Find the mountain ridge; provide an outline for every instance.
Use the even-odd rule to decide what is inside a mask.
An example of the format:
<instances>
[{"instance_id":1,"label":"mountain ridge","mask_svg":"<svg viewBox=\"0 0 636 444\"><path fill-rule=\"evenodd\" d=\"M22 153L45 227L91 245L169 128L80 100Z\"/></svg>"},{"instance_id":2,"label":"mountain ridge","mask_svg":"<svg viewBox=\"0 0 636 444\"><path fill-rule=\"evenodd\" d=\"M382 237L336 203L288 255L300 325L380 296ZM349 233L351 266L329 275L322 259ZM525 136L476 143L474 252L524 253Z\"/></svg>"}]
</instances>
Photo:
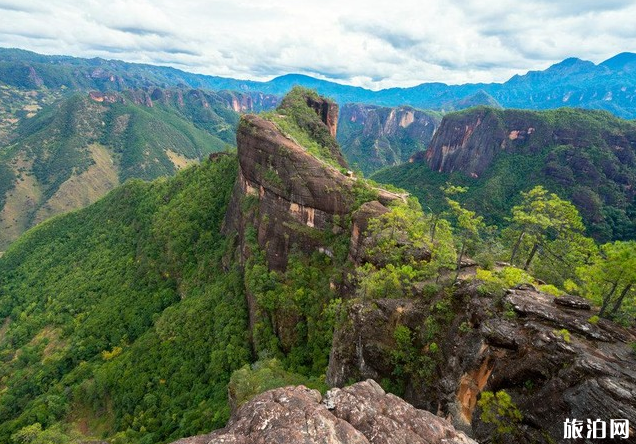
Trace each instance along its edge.
<instances>
[{"instance_id":1,"label":"mountain ridge","mask_svg":"<svg viewBox=\"0 0 636 444\"><path fill-rule=\"evenodd\" d=\"M636 122L615 117L606 111L565 108L541 111L500 109L485 107L478 107L445 115L427 150L416 153L409 163L379 171L372 176L374 180L390 183L408 190L438 210L445 201L439 187L448 181L468 187L465 202L486 216L490 222L502 227L507 225L503 216L512 206L519 192L540 184L573 201L582 214L590 234L599 239L631 239L636 236L634 183L636 185Z\"/></svg>"},{"instance_id":2,"label":"mountain ridge","mask_svg":"<svg viewBox=\"0 0 636 444\"><path fill-rule=\"evenodd\" d=\"M6 82L12 77L15 85L37 87L43 85L58 87L62 85L61 79L72 85L108 90L154 85L163 86L174 86L183 85L193 88L227 89L284 95L294 84L317 89L319 93L331 97L340 103L358 102L384 106L410 105L419 108L446 110L445 104L461 100L483 90L506 108L546 109L561 106L565 103L570 105L596 109L606 109L622 117L631 118L636 117L633 104L636 99L636 78L631 67L634 53L622 53L598 64L571 57L542 71L530 71L522 75L517 74L506 82L451 85L439 82L425 83L405 88L391 88L375 91L319 79L303 74L286 74L264 82L188 73L174 68L97 59L84 59L65 56L44 56L24 50L0 49L0 54L4 60L0 65L0 81ZM64 63L83 68L83 74L73 73L64 67ZM569 71L572 76L565 88L563 73ZM21 61L21 56L33 65L11 65ZM533 85L530 90L516 88L525 85ZM43 69L44 73L38 73L38 68ZM44 75L51 69L49 77Z\"/></svg>"},{"instance_id":3,"label":"mountain ridge","mask_svg":"<svg viewBox=\"0 0 636 444\"><path fill-rule=\"evenodd\" d=\"M195 90L152 88L126 91L78 93L68 96L22 120L9 136L9 144L0 151L0 169L4 172L0 184L0 251L27 228L61 212L77 209L95 201L111 189L131 178L152 179L162 176L171 175L188 164L203 159L211 152L220 151L235 145L235 127L238 123L239 111L258 108L261 102L250 95L226 92L215 93Z\"/></svg>"}]
</instances>

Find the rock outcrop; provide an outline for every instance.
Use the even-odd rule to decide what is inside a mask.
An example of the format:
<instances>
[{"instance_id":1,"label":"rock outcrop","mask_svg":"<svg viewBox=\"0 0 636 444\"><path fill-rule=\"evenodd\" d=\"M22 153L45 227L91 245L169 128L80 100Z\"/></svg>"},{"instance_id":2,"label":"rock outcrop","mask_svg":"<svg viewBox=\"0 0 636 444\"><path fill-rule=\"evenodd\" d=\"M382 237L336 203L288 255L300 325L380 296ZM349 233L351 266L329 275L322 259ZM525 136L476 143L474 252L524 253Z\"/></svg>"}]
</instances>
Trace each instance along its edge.
<instances>
[{"instance_id":1,"label":"rock outcrop","mask_svg":"<svg viewBox=\"0 0 636 444\"><path fill-rule=\"evenodd\" d=\"M440 343L442 357L428 382L406 381L404 398L419 408L438 412L451 418L455 426L481 441L491 437L494 428L482 421L477 403L481 392L506 390L523 415L516 443L563 442L563 424L566 419L599 419L624 418L636 424L636 357L629 344L636 341L636 332L618 326L604 319L596 320L594 311L581 299L572 297L557 298L528 287L510 290L500 305L493 298L480 294L475 283L465 282L454 295L455 317L445 326ZM426 323L433 304L411 300L377 300L370 303L355 304L349 311L349 322L336 333L329 366L328 383L339 386L352 378L391 379L395 366L391 355L396 345L392 335L397 325L404 325L414 331Z\"/></svg>"},{"instance_id":2,"label":"rock outcrop","mask_svg":"<svg viewBox=\"0 0 636 444\"><path fill-rule=\"evenodd\" d=\"M354 191L357 179L313 155L295 141L283 134L274 123L254 115L247 115L242 117L237 133L239 171L234 194L228 212L224 228L226 233L237 232L239 236L243 262L249 253L246 249L244 237L245 230L250 226L256 229L259 246L264 249L270 269L281 271L285 269L290 249L295 246L308 253L325 247L317 236L321 231L342 229L333 219L353 212L355 201ZM330 111L334 105L324 106L314 100L310 106L329 123L329 116L337 115L337 111ZM378 188L378 199L381 205L404 197ZM242 203L251 199L255 212L250 212Z\"/></svg>"},{"instance_id":3,"label":"rock outcrop","mask_svg":"<svg viewBox=\"0 0 636 444\"><path fill-rule=\"evenodd\" d=\"M338 144L328 131L330 122L337 114L334 103L299 93L294 97L295 101L285 97L279 109L282 119L298 119L297 124L311 137L317 134L317 140L324 142L325 151L333 154L327 161L315 156L291 137L285 134L274 122L255 115L246 115L241 118L237 133L239 169L232 198L227 211L223 230L226 235L235 237L239 263L245 266L257 248L264 253L265 263L269 271L285 272L292 250L309 256L317 252L333 257L332 247L326 240L325 233L349 238L352 234L348 216L360 205L359 191L370 187L342 169ZM294 342L296 327L301 320L288 314L275 313L271 316L276 319L274 329L283 349L289 349ZM405 197L380 189L374 189L372 194L378 206L384 208L389 202ZM253 294L246 288L251 332L259 319L259 307Z\"/></svg>"},{"instance_id":4,"label":"rock outcrop","mask_svg":"<svg viewBox=\"0 0 636 444\"><path fill-rule=\"evenodd\" d=\"M306 102L309 107L314 110L321 120L327 127L332 138L336 137L338 121L339 109L336 103L321 97L316 98L307 95Z\"/></svg>"},{"instance_id":5,"label":"rock outcrop","mask_svg":"<svg viewBox=\"0 0 636 444\"><path fill-rule=\"evenodd\" d=\"M268 444L272 443L285 444L303 443L358 444L476 444L463 433L455 430L447 421L428 412L415 408L396 396L386 393L373 379L341 389L331 389L323 398L318 391L308 389L303 386L274 389L257 396L238 410L225 428L209 434L177 441L172 444Z\"/></svg>"}]
</instances>

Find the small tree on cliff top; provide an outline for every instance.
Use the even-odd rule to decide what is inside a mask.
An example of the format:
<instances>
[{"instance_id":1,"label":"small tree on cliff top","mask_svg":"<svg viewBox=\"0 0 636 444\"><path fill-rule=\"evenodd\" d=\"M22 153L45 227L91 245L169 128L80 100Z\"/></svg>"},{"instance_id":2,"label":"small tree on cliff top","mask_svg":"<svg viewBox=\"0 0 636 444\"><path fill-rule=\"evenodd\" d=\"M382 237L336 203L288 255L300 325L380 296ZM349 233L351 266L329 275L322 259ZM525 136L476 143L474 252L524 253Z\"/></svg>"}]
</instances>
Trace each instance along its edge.
<instances>
[{"instance_id":1,"label":"small tree on cliff top","mask_svg":"<svg viewBox=\"0 0 636 444\"><path fill-rule=\"evenodd\" d=\"M626 302L631 301L630 306L633 310L633 301L636 296L636 241L621 242L621 241L602 245L599 254L595 256L589 265L579 267L576 272L584 284L584 295L601 304L600 316L613 318L617 316L622 308L625 308Z\"/></svg>"},{"instance_id":2,"label":"small tree on cliff top","mask_svg":"<svg viewBox=\"0 0 636 444\"><path fill-rule=\"evenodd\" d=\"M540 185L527 192L522 193L523 202L512 209L512 225L511 229L516 235L516 239L511 251L510 263L514 264L519 260L519 256L526 245L529 249L522 267L527 271L540 250L558 260L562 262L567 261L567 256L572 248L581 247L584 251L592 248L593 243L583 236L584 225L576 207L568 201L561 199L554 193L550 193Z\"/></svg>"},{"instance_id":3,"label":"small tree on cliff top","mask_svg":"<svg viewBox=\"0 0 636 444\"><path fill-rule=\"evenodd\" d=\"M450 209L452 215L456 218L457 224L457 236L461 244L459 253L457 259L455 281L458 278L461 266L461 262L467 249L472 247L479 242L480 236L480 232L486 227L482 216L477 216L475 212L463 208L459 202L450 197L467 191L467 188L456 186L448 185L442 189L446 197L446 201Z\"/></svg>"}]
</instances>

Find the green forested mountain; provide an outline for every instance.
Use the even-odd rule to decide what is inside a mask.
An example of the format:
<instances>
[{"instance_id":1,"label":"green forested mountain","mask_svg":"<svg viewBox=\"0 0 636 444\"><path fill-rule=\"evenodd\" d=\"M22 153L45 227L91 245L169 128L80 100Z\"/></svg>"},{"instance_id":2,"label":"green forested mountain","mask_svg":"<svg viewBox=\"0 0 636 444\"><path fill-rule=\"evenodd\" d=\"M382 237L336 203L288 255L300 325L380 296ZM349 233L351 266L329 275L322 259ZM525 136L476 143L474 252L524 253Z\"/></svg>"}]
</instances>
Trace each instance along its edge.
<instances>
[{"instance_id":1,"label":"green forested mountain","mask_svg":"<svg viewBox=\"0 0 636 444\"><path fill-rule=\"evenodd\" d=\"M226 156L215 162L205 162L178 174L175 178L148 183L132 180L88 208L44 222L16 241L0 261L0 315L4 320L0 338L0 441L9 443L11 433L35 422L46 428L60 421L72 423L80 430L112 435L114 431L130 429L129 439L139 436L135 442L156 443L169 437L195 433L223 424L227 417L226 385L232 371L243 365L249 357L243 287L236 269L223 269L220 259L227 245L219 231L236 173L236 156Z\"/></svg>"},{"instance_id":2,"label":"green forested mountain","mask_svg":"<svg viewBox=\"0 0 636 444\"><path fill-rule=\"evenodd\" d=\"M480 107L446 115L425 153L418 154L413 162L381 171L372 177L381 182L394 184L410 191L434 211L440 211L444 204L444 197L440 187L449 182L468 187L468 191L462 198L464 203L500 227L508 225L506 218L511 208L520 201L520 193L540 184L574 203L584 219L589 234L600 240L636 238L636 122L615 118L610 113L566 108L540 112Z\"/></svg>"},{"instance_id":3,"label":"green forested mountain","mask_svg":"<svg viewBox=\"0 0 636 444\"><path fill-rule=\"evenodd\" d=\"M149 91L140 90L106 94L98 93L85 94L77 93L44 108L31 116L24 116L15 130L8 136L10 142L0 150L0 251L27 228L56 214L85 206L93 202L120 183L130 178L152 179L172 174L189 163L200 160L210 152L223 150L226 146L235 144L234 132L239 117L225 97L194 90L169 90L153 89Z\"/></svg>"}]
</instances>

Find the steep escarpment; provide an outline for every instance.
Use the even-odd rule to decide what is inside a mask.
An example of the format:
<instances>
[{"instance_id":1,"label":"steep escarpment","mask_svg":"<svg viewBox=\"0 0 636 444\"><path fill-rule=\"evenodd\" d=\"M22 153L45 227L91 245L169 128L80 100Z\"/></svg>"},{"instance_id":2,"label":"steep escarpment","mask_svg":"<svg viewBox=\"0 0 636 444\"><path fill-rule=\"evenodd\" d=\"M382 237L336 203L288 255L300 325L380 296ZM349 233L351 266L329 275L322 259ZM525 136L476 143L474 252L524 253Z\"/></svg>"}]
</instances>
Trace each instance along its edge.
<instances>
[{"instance_id":1,"label":"steep escarpment","mask_svg":"<svg viewBox=\"0 0 636 444\"><path fill-rule=\"evenodd\" d=\"M622 160L629 164L633 162L633 153L636 146L636 127L628 122L616 119L605 113L599 112L564 109L556 111L540 113L515 110L498 110L490 108L475 109L445 116L425 156L427 162L433 170L447 173L459 171L474 177L480 177L501 151L534 154L540 153L543 148L550 146L568 146L580 152L595 147L613 154L618 162Z\"/></svg>"},{"instance_id":2,"label":"steep escarpment","mask_svg":"<svg viewBox=\"0 0 636 444\"><path fill-rule=\"evenodd\" d=\"M349 380L370 378L387 381L398 381L405 399L416 406L450 418L456 427L467 432L481 443L495 433L493 425L485 423L481 415L483 408L477 404L483 391L497 392L504 389L523 417L506 439L519 443L539 443L562 442L564 420L569 419L624 418L636 422L636 371L636 358L630 345L636 338L633 330L623 329L605 320L596 321L588 303L580 298L566 296L556 298L527 286L510 290L500 303L479 289L479 282L463 284L452 296L452 312L436 334L440 357L435 367L427 374L395 372L400 356L396 355L403 345L395 331L412 331L412 361L421 353L430 354L430 328L439 317L434 304L412 299L388 299L354 304L349 311L350 322L342 326L335 335L328 373L328 382L339 387Z\"/></svg>"},{"instance_id":3,"label":"steep escarpment","mask_svg":"<svg viewBox=\"0 0 636 444\"><path fill-rule=\"evenodd\" d=\"M275 287L268 288L249 278L256 269L261 273L276 272L280 283L284 282L290 259L294 260L294 267L302 266L320 273L321 283L311 290L321 294L315 302L313 318L325 309L330 300L337 296L344 276L351 233L351 215L364 201L377 201L377 205L383 206L394 200L402 200L403 196L373 187L348 173L342 167L344 163L329 125L336 125L332 117L338 111L324 112L325 107L313 105L319 100L303 90L296 90L296 96L288 96L274 113L262 117L250 115L243 116L237 132L239 171L232 198L225 221L224 232L229 236L236 236L238 261L246 267L248 304L255 350L265 347L259 328L272 329L273 339L287 353L302 345L307 332L299 334L298 324L307 324L307 315L299 306L284 308L288 303L272 304L269 294ZM307 280L319 278L306 276L296 284L303 286L312 286ZM326 360L328 350L323 349L321 360ZM307 365L313 365L311 357Z\"/></svg>"},{"instance_id":4,"label":"steep escarpment","mask_svg":"<svg viewBox=\"0 0 636 444\"><path fill-rule=\"evenodd\" d=\"M394 184L412 192L433 208L439 208L444 199L438 187L448 181L469 187L465 202L499 226L506 225L503 215L509 211L519 193L537 185L542 185L573 202L582 214L589 233L598 240L629 239L636 235L635 202L636 168L636 126L634 122L618 119L605 112L568 109L539 112L516 110L500 110L481 107L445 116L426 153L414 156L411 163L380 172L374 179Z\"/></svg>"},{"instance_id":5,"label":"steep escarpment","mask_svg":"<svg viewBox=\"0 0 636 444\"><path fill-rule=\"evenodd\" d=\"M393 166L407 161L413 154L426 148L440 122L440 116L432 112L428 112L405 106L394 108L389 108L370 105L354 104L347 104L342 108L338 134L338 139L349 162L364 173L369 174L386 166Z\"/></svg>"}]
</instances>

